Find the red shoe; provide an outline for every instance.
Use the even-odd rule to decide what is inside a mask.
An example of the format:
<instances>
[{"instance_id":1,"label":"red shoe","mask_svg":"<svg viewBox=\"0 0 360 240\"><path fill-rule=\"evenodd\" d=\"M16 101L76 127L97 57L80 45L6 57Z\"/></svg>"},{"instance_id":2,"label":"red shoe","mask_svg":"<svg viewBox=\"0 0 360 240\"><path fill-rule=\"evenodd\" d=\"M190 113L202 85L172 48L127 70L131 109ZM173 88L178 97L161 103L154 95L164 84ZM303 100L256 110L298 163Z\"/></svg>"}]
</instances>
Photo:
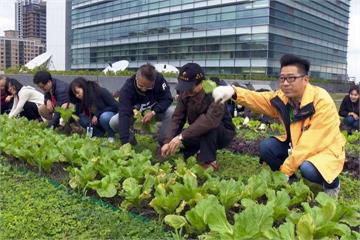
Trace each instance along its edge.
<instances>
[{"instance_id":1,"label":"red shoe","mask_svg":"<svg viewBox=\"0 0 360 240\"><path fill-rule=\"evenodd\" d=\"M211 167L215 171L219 170L220 167L218 163L216 162L218 161L213 161L209 163L200 163L200 164L205 170Z\"/></svg>"}]
</instances>

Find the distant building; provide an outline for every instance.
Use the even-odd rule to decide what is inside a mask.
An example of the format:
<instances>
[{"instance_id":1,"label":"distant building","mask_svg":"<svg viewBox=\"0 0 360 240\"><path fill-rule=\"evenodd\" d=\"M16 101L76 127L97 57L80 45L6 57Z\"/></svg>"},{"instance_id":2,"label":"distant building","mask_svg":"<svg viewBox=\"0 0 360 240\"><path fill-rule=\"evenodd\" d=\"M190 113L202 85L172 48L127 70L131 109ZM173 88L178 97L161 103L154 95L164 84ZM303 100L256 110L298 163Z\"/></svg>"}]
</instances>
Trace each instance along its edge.
<instances>
[{"instance_id":1,"label":"distant building","mask_svg":"<svg viewBox=\"0 0 360 240\"><path fill-rule=\"evenodd\" d=\"M70 59L71 41L70 37L71 29L71 0L66 0L56 1L52 1L47 1L47 12L46 10L47 18L47 31L46 29L47 37L46 48L48 52L52 54L52 64L49 69L56 70L70 70Z\"/></svg>"},{"instance_id":2,"label":"distant building","mask_svg":"<svg viewBox=\"0 0 360 240\"><path fill-rule=\"evenodd\" d=\"M19 31L9 30L8 31L4 31L5 35L4 37L0 37L0 70L3 70L7 68L21 65L25 65L29 61L41 54L45 51L45 45L41 41L41 39L37 38L30 38L26 39L22 38L19 38Z\"/></svg>"},{"instance_id":3,"label":"distant building","mask_svg":"<svg viewBox=\"0 0 360 240\"><path fill-rule=\"evenodd\" d=\"M113 1L91 0L73 0L71 16L72 43L71 48L71 69L104 69L109 62L124 60L130 61L129 68L136 68L145 62L158 63L167 63L179 67L185 63L195 61L205 68L206 73L219 74L237 74L244 76L255 74L264 74L274 76L279 75L279 58L286 53L296 54L311 61L311 77L337 80L346 78L348 29L349 21L349 0L306 0L302 1L286 0L154 0L121 0Z\"/></svg>"},{"instance_id":4,"label":"distant building","mask_svg":"<svg viewBox=\"0 0 360 240\"><path fill-rule=\"evenodd\" d=\"M19 33L20 38L26 38L35 37L41 39L42 43L46 43L46 2L39 0L17 0L15 4L15 23L16 29Z\"/></svg>"}]
</instances>

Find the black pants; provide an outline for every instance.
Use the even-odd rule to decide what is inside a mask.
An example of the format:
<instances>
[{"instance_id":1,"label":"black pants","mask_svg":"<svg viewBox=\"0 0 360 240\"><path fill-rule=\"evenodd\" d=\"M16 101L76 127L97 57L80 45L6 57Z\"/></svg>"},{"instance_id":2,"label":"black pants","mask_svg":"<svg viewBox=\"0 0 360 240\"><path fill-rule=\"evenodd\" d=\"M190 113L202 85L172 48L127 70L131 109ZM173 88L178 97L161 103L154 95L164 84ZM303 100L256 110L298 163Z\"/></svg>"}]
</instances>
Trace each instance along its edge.
<instances>
[{"instance_id":1,"label":"black pants","mask_svg":"<svg viewBox=\"0 0 360 240\"><path fill-rule=\"evenodd\" d=\"M32 102L26 102L23 107L23 110L20 114L21 117L25 117L26 118L29 120L41 120L40 114L39 113L38 108L36 104Z\"/></svg>"},{"instance_id":2,"label":"black pants","mask_svg":"<svg viewBox=\"0 0 360 240\"><path fill-rule=\"evenodd\" d=\"M202 163L208 163L212 162L216 160L216 151L227 146L231 141L235 135L235 131L231 130L225 128L221 122L220 126L200 136L184 140L183 141L183 145L184 147L182 151L185 159L186 159L195 154L200 150L198 157L198 160Z\"/></svg>"},{"instance_id":3,"label":"black pants","mask_svg":"<svg viewBox=\"0 0 360 240\"><path fill-rule=\"evenodd\" d=\"M7 103L3 102L5 103L2 103L1 108L1 114L8 113L11 111L12 105L12 101L11 101Z\"/></svg>"}]
</instances>

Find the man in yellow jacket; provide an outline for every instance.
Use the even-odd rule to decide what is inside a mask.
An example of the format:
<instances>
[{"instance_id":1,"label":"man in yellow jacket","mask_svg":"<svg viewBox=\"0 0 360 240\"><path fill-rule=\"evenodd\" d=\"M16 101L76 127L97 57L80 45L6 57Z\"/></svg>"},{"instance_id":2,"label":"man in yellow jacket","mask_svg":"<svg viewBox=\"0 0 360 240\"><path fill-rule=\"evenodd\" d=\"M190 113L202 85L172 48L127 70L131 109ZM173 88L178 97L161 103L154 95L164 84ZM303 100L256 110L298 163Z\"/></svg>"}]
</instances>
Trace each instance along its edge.
<instances>
[{"instance_id":1,"label":"man in yellow jacket","mask_svg":"<svg viewBox=\"0 0 360 240\"><path fill-rule=\"evenodd\" d=\"M340 189L340 184L338 176L342 171L345 159L345 139L342 135L339 129L340 122L334 102L329 94L323 89L310 84L308 74L310 67L310 62L293 55L287 54L280 59L281 66L279 79L280 83L280 90L273 92L266 92L260 93L232 86L221 86L216 88L213 92L213 96L216 101L222 100L223 102L232 98L239 104L251 109L251 110L280 120L286 129L286 135L275 137L263 140L260 144L260 161L264 161L270 166L272 170L279 170L290 178L299 168L303 177L308 180L322 185L326 193L333 196L337 196Z\"/></svg>"}]
</instances>

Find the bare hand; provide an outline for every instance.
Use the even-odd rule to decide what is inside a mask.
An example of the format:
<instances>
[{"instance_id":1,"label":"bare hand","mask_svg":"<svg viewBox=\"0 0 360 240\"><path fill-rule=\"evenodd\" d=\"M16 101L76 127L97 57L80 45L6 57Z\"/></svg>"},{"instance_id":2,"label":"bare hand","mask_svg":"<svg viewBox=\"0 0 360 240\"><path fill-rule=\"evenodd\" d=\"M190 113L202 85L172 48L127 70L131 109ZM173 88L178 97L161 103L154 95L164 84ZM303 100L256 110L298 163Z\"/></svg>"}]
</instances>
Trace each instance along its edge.
<instances>
[{"instance_id":1,"label":"bare hand","mask_svg":"<svg viewBox=\"0 0 360 240\"><path fill-rule=\"evenodd\" d=\"M175 153L180 146L182 142L177 135L176 137L175 137L170 141L169 146L169 154L171 155Z\"/></svg>"},{"instance_id":2,"label":"bare hand","mask_svg":"<svg viewBox=\"0 0 360 240\"><path fill-rule=\"evenodd\" d=\"M97 125L98 121L97 117L95 116L93 116L91 121L92 123L92 125Z\"/></svg>"},{"instance_id":3,"label":"bare hand","mask_svg":"<svg viewBox=\"0 0 360 240\"><path fill-rule=\"evenodd\" d=\"M52 103L50 100L47 100L46 104L46 108L51 112L55 111L54 110Z\"/></svg>"},{"instance_id":4,"label":"bare hand","mask_svg":"<svg viewBox=\"0 0 360 240\"><path fill-rule=\"evenodd\" d=\"M151 120L155 115L156 114L152 111L147 113L146 113L142 120L143 121L141 122L146 124L150 122Z\"/></svg>"},{"instance_id":5,"label":"bare hand","mask_svg":"<svg viewBox=\"0 0 360 240\"><path fill-rule=\"evenodd\" d=\"M10 95L6 97L5 100L6 103L10 102L13 97L14 96Z\"/></svg>"},{"instance_id":6,"label":"bare hand","mask_svg":"<svg viewBox=\"0 0 360 240\"><path fill-rule=\"evenodd\" d=\"M359 117L356 113L352 112L351 111L348 115L352 116L356 121L357 119L358 121Z\"/></svg>"},{"instance_id":7,"label":"bare hand","mask_svg":"<svg viewBox=\"0 0 360 240\"><path fill-rule=\"evenodd\" d=\"M169 154L169 149L170 151L169 144L164 144L161 148L161 156L163 157L167 157Z\"/></svg>"}]
</instances>

